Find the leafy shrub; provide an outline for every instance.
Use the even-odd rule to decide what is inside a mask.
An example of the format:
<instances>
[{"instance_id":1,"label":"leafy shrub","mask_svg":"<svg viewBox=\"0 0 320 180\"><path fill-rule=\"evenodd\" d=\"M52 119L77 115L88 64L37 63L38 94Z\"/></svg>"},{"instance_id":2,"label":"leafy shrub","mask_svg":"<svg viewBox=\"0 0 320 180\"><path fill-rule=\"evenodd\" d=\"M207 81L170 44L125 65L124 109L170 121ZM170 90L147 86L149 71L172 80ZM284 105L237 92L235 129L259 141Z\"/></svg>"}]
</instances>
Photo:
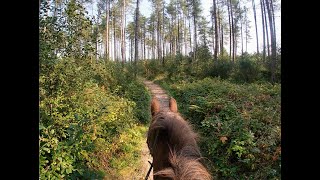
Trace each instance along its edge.
<instances>
[{"instance_id":1,"label":"leafy shrub","mask_svg":"<svg viewBox=\"0 0 320 180\"><path fill-rule=\"evenodd\" d=\"M208 165L213 175L220 179L281 179L281 132L280 128L281 124L280 119L280 84L272 85L268 83L257 84L255 83L244 85L228 83L217 78L213 79L205 78L205 79L192 82L182 82L164 86L177 101L179 110L194 126L201 135L201 141L200 145L204 156L209 159Z\"/></svg>"},{"instance_id":2,"label":"leafy shrub","mask_svg":"<svg viewBox=\"0 0 320 180\"><path fill-rule=\"evenodd\" d=\"M39 138L40 152L39 156L40 160L40 179L102 179L110 166L108 162L114 155L112 145L119 141L119 135L135 127L138 122L146 122L149 118L148 102L150 98L144 86L134 78L125 78L129 76L119 65L111 62L90 64L89 61L76 62L73 58L64 58L53 64L51 72L43 72L40 76L40 106L40 121Z\"/></svg>"},{"instance_id":3,"label":"leafy shrub","mask_svg":"<svg viewBox=\"0 0 320 180\"><path fill-rule=\"evenodd\" d=\"M256 62L252 60L247 58L243 58L238 61L236 65L237 67L233 77L236 80L242 82L253 82L258 79L259 73L259 68Z\"/></svg>"},{"instance_id":4,"label":"leafy shrub","mask_svg":"<svg viewBox=\"0 0 320 180\"><path fill-rule=\"evenodd\" d=\"M222 60L218 59L219 60L215 61L208 66L209 67L207 71L206 76L217 77L221 77L219 78L225 79L229 78L233 69L233 65L231 61L226 60Z\"/></svg>"}]
</instances>

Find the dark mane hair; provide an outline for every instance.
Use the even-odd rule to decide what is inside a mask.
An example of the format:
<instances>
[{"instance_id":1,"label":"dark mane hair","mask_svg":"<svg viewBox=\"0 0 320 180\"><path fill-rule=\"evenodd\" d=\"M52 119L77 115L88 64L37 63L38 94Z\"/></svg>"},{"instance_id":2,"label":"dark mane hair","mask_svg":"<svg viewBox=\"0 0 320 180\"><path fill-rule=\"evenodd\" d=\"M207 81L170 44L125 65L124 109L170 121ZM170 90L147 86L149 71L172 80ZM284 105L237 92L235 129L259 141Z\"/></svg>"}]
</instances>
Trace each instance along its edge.
<instances>
[{"instance_id":1,"label":"dark mane hair","mask_svg":"<svg viewBox=\"0 0 320 180\"><path fill-rule=\"evenodd\" d=\"M150 152L153 157L154 179L172 179L177 180L206 179L211 179L211 175L207 171L200 161L202 157L197 143L198 135L193 130L191 125L181 117L177 110L176 102L172 97L170 100L170 105L168 110L160 110L160 104L157 99L153 98L151 105L151 108L153 117L149 128L147 142Z\"/></svg>"}]
</instances>

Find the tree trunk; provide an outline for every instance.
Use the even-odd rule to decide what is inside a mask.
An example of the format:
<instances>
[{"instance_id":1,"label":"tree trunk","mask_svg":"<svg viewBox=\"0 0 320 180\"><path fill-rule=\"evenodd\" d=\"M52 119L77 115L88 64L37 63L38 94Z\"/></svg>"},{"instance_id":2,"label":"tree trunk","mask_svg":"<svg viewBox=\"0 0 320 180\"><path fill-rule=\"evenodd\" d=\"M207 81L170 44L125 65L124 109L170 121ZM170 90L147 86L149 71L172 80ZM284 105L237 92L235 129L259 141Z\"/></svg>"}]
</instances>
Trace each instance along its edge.
<instances>
[{"instance_id":1,"label":"tree trunk","mask_svg":"<svg viewBox=\"0 0 320 180\"><path fill-rule=\"evenodd\" d=\"M223 37L224 39L223 34L223 24L221 23L222 19L220 16L220 11L218 10L219 25L220 29L219 27L221 36L220 41L221 41L220 48L220 53L222 57L223 55L223 50L224 42Z\"/></svg>"},{"instance_id":2,"label":"tree trunk","mask_svg":"<svg viewBox=\"0 0 320 180\"><path fill-rule=\"evenodd\" d=\"M193 49L192 45L192 41L191 38L192 40L191 35L191 28L190 21L191 21L189 17L189 44L191 51Z\"/></svg>"},{"instance_id":3,"label":"tree trunk","mask_svg":"<svg viewBox=\"0 0 320 180\"><path fill-rule=\"evenodd\" d=\"M106 3L106 54L105 52L106 57L105 57L107 61L109 58L109 22L110 6L110 0L107 0Z\"/></svg>"},{"instance_id":4,"label":"tree trunk","mask_svg":"<svg viewBox=\"0 0 320 180\"><path fill-rule=\"evenodd\" d=\"M184 20L184 34L183 32L184 38L185 51L184 55L187 55L187 30L186 23L186 19L185 14L183 18Z\"/></svg>"},{"instance_id":5,"label":"tree trunk","mask_svg":"<svg viewBox=\"0 0 320 180\"><path fill-rule=\"evenodd\" d=\"M165 43L164 32L164 15L165 17L164 11L165 3L164 5L165 1L163 0L163 6L162 10L163 8L162 17L162 26L161 30L162 34L161 32L162 36L162 62L163 66L165 62L164 58L165 54L164 50L165 51L164 47Z\"/></svg>"},{"instance_id":6,"label":"tree trunk","mask_svg":"<svg viewBox=\"0 0 320 180\"><path fill-rule=\"evenodd\" d=\"M214 25L215 23L215 45L214 56L214 60L217 61L218 49L219 46L218 41L219 43L218 38L218 28L217 15L216 8L217 10L216 4L216 0L213 0L213 14L215 22Z\"/></svg>"},{"instance_id":7,"label":"tree trunk","mask_svg":"<svg viewBox=\"0 0 320 180\"><path fill-rule=\"evenodd\" d=\"M264 0L262 0L263 4L264 16L265 27L264 27L266 31L267 48L267 54L269 59L270 57L270 53L269 42L268 27L267 16L266 14L268 13L265 8L265 4L266 5Z\"/></svg>"},{"instance_id":8,"label":"tree trunk","mask_svg":"<svg viewBox=\"0 0 320 180\"><path fill-rule=\"evenodd\" d=\"M160 57L161 59L161 55L160 42L160 14L159 5L157 5L157 43L158 57L157 55L159 63L161 61Z\"/></svg>"},{"instance_id":9,"label":"tree trunk","mask_svg":"<svg viewBox=\"0 0 320 180\"><path fill-rule=\"evenodd\" d=\"M181 47L180 44L181 46L180 39L180 16L178 12L178 30L177 28L178 32L178 35L177 33L178 42L177 40L178 44L177 42L178 46L178 53L182 52L181 51Z\"/></svg>"},{"instance_id":10,"label":"tree trunk","mask_svg":"<svg viewBox=\"0 0 320 180\"><path fill-rule=\"evenodd\" d=\"M113 18L113 22L114 36L113 34L114 38L114 61L116 61L117 57L116 48L117 50L116 45L116 27L115 18L115 14Z\"/></svg>"},{"instance_id":11,"label":"tree trunk","mask_svg":"<svg viewBox=\"0 0 320 180\"><path fill-rule=\"evenodd\" d=\"M263 0L260 0L261 10L262 23L263 35L263 62L265 62L266 54L266 43L265 34L265 30L264 26L265 28L264 15Z\"/></svg>"},{"instance_id":12,"label":"tree trunk","mask_svg":"<svg viewBox=\"0 0 320 180\"><path fill-rule=\"evenodd\" d=\"M138 33L139 17L139 0L137 0L136 7L136 12L135 27L135 56L134 63L135 67L134 74L136 78L137 73L137 69L138 53Z\"/></svg>"},{"instance_id":13,"label":"tree trunk","mask_svg":"<svg viewBox=\"0 0 320 180\"><path fill-rule=\"evenodd\" d=\"M256 40L257 44L257 54L259 54L259 48L258 33L257 24L256 15L256 11L255 4L254 0L252 0L253 9L254 15L255 26L256 36L257 42Z\"/></svg>"},{"instance_id":14,"label":"tree trunk","mask_svg":"<svg viewBox=\"0 0 320 180\"><path fill-rule=\"evenodd\" d=\"M235 46L236 48L235 35L234 21L233 8L231 2L231 0L230 1L230 3L231 17L232 33L232 43L233 41L232 45L233 44L232 59L233 63L235 60Z\"/></svg>"},{"instance_id":15,"label":"tree trunk","mask_svg":"<svg viewBox=\"0 0 320 180\"><path fill-rule=\"evenodd\" d=\"M196 23L197 25L196 21L196 17L195 12L193 16L194 30L194 48L195 46L194 51L194 62L196 59L196 55L198 47L197 46L197 32Z\"/></svg>"},{"instance_id":16,"label":"tree trunk","mask_svg":"<svg viewBox=\"0 0 320 180\"><path fill-rule=\"evenodd\" d=\"M125 9L125 0L123 0L122 17L122 23L121 38L121 49L122 63L124 64L126 60L125 57L125 52L126 54L125 49L125 23L126 25L125 18L126 14L125 11L126 7Z\"/></svg>"},{"instance_id":17,"label":"tree trunk","mask_svg":"<svg viewBox=\"0 0 320 180\"><path fill-rule=\"evenodd\" d=\"M271 6L272 17L273 23L273 34L275 35L273 35L275 43L276 45L276 30L275 26L276 28L275 23L275 18L274 13L273 0L269 1L271 2L270 6Z\"/></svg>"},{"instance_id":18,"label":"tree trunk","mask_svg":"<svg viewBox=\"0 0 320 180\"><path fill-rule=\"evenodd\" d=\"M229 51L230 61L232 57L232 33L231 18L230 8L231 4L229 2L228 4L228 14L229 28L229 42L230 46Z\"/></svg>"},{"instance_id":19,"label":"tree trunk","mask_svg":"<svg viewBox=\"0 0 320 180\"><path fill-rule=\"evenodd\" d=\"M144 30L143 36L143 40L144 48L143 53L144 51L143 58L145 61L146 57L146 28L144 23L144 25L143 32Z\"/></svg>"},{"instance_id":20,"label":"tree trunk","mask_svg":"<svg viewBox=\"0 0 320 180\"><path fill-rule=\"evenodd\" d=\"M240 23L241 25L241 53L243 56L244 51L243 53L243 35L242 26L242 22Z\"/></svg>"},{"instance_id":21,"label":"tree trunk","mask_svg":"<svg viewBox=\"0 0 320 180\"><path fill-rule=\"evenodd\" d=\"M215 42L214 33L213 34L214 30L214 19L213 15L211 15L212 27L211 25L212 31L212 54L214 57L215 53L215 44L214 46Z\"/></svg>"},{"instance_id":22,"label":"tree trunk","mask_svg":"<svg viewBox=\"0 0 320 180\"><path fill-rule=\"evenodd\" d=\"M246 20L246 25L245 23L246 31L245 29L246 39L246 53L247 51L248 37L248 28L247 30L248 26L248 23L247 25L248 21ZM259 51L256 52L259 54ZM247 17L245 18L247 19ZM257 49L258 49L258 48L257 47Z\"/></svg>"},{"instance_id":23,"label":"tree trunk","mask_svg":"<svg viewBox=\"0 0 320 180\"><path fill-rule=\"evenodd\" d=\"M270 67L271 73L271 82L274 83L275 83L275 71L276 55L276 44L274 36L274 25L272 17L271 6L270 8L271 4L270 2L269 4L269 0L266 0L266 4L268 13L269 20L269 24L271 40L271 69Z\"/></svg>"}]
</instances>

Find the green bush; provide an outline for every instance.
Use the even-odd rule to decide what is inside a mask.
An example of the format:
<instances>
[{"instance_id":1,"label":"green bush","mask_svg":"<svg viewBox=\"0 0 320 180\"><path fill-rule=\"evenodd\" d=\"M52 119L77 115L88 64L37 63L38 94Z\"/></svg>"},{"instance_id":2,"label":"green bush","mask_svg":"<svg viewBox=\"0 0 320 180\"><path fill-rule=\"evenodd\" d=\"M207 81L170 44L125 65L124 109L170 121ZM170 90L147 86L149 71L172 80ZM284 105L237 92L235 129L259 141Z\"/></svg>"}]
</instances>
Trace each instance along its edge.
<instances>
[{"instance_id":1,"label":"green bush","mask_svg":"<svg viewBox=\"0 0 320 180\"><path fill-rule=\"evenodd\" d=\"M281 179L281 145L280 96L280 84L273 85L266 83L259 84L255 83L243 85L230 83L217 78L213 79L205 78L205 79L192 82L182 82L164 86L177 101L179 110L193 125L201 135L201 141L200 145L204 156L209 159L208 166L214 176L219 179Z\"/></svg>"},{"instance_id":2,"label":"green bush","mask_svg":"<svg viewBox=\"0 0 320 180\"><path fill-rule=\"evenodd\" d=\"M231 61L226 60L222 59L223 60L217 59L219 60L215 61L208 66L209 67L207 71L206 76L217 77L221 77L219 78L225 79L229 78L233 69L233 65Z\"/></svg>"},{"instance_id":3,"label":"green bush","mask_svg":"<svg viewBox=\"0 0 320 180\"><path fill-rule=\"evenodd\" d=\"M244 82L248 82L250 83L256 81L259 76L259 67L256 62L256 61L253 60L248 58L243 58L239 60L236 65L237 67L233 77L236 81Z\"/></svg>"},{"instance_id":4,"label":"green bush","mask_svg":"<svg viewBox=\"0 0 320 180\"><path fill-rule=\"evenodd\" d=\"M39 144L40 148L40 179L103 179L107 170L109 165L105 166L105 159L111 159L117 150L113 145L119 141L119 135L136 126L137 123L142 122L146 123L149 119L149 94L143 85L131 76L118 64L110 62L89 64L89 61L76 62L73 58L65 58L58 61L54 64L50 64L52 71L41 73L39 81L40 85L40 102L39 106L40 114Z\"/></svg>"}]
</instances>

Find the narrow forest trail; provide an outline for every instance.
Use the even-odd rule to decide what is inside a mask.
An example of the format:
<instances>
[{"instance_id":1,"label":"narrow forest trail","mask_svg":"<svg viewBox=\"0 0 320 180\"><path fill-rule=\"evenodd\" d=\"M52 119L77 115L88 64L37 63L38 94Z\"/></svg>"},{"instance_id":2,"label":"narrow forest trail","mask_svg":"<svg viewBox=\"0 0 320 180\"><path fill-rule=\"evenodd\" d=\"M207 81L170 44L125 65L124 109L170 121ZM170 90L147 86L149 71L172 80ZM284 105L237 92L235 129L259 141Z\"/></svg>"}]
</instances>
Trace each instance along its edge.
<instances>
[{"instance_id":1,"label":"narrow forest trail","mask_svg":"<svg viewBox=\"0 0 320 180\"><path fill-rule=\"evenodd\" d=\"M159 108L168 109L169 107L169 97L165 91L158 85L150 81L143 79L141 79L141 80L147 88L153 97L157 97L161 104L161 107ZM135 179L144 179L150 167L150 165L148 162L148 161L152 162L152 156L150 155L148 147L146 141L147 135L146 133L144 143L142 143L141 152L141 164L140 166L141 170L139 173L141 174L137 174ZM151 180L153 180L153 171L151 171L151 172L148 179Z\"/></svg>"},{"instance_id":2,"label":"narrow forest trail","mask_svg":"<svg viewBox=\"0 0 320 180\"><path fill-rule=\"evenodd\" d=\"M153 81L144 80L143 82L147 88L148 88L152 95L152 97L157 97L160 102L161 106L160 105L160 109L169 109L169 97L165 91L158 85L152 82Z\"/></svg>"}]
</instances>

